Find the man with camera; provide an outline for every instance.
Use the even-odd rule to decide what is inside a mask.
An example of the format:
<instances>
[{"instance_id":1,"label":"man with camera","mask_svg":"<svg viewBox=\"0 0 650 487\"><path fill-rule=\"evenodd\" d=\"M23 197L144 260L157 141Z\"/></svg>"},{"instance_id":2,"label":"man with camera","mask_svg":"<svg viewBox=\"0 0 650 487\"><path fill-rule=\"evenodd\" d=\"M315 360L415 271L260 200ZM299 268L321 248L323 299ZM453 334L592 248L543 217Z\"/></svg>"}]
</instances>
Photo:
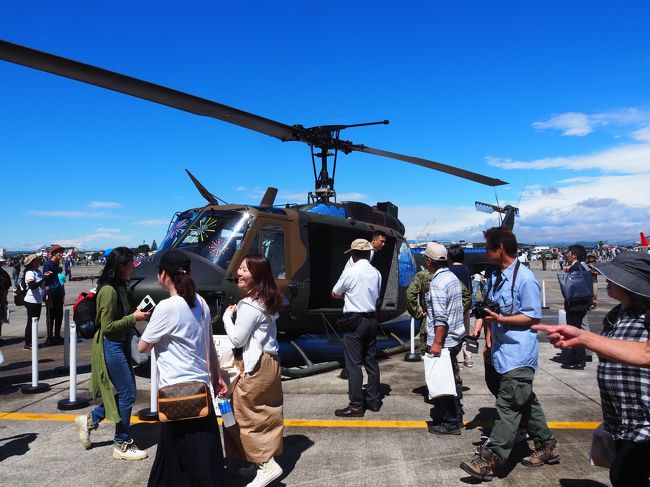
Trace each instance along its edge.
<instances>
[{"instance_id":1,"label":"man with camera","mask_svg":"<svg viewBox=\"0 0 650 487\"><path fill-rule=\"evenodd\" d=\"M455 275L449 270L447 260L448 256L446 248L438 243L428 242L424 253L426 266L433 274L430 285L429 292L425 298L427 313L426 321L427 325L427 342L428 352L437 357L441 356L443 348L448 349L453 368L458 371L457 356L461 349L462 341L465 335L461 283ZM459 435L461 431L463 413L460 401L462 395L461 388L462 384L459 374L455 373L454 377L456 390L456 396L443 396L436 398L436 408L442 415L440 424L430 425L428 429L430 433L441 435Z\"/></svg>"},{"instance_id":2,"label":"man with camera","mask_svg":"<svg viewBox=\"0 0 650 487\"><path fill-rule=\"evenodd\" d=\"M541 304L540 287L532 272L516 258L518 245L515 235L506 227L493 227L484 232L488 257L497 269L487 281L487 298L498 305L498 313L494 305L482 306L486 328L486 344L485 359L491 361L499 379L496 401L497 417L488 442L480 447L471 461L461 463L460 467L474 478L481 480L491 480L495 469L507 460L515 444L518 428L522 422L526 425L529 436L534 440L535 449L531 455L523 459L521 463L526 466L538 466L559 463L559 454L555 437L548 427L544 413L532 387L537 363L538 348L537 333L529 328L541 320Z\"/></svg>"}]
</instances>

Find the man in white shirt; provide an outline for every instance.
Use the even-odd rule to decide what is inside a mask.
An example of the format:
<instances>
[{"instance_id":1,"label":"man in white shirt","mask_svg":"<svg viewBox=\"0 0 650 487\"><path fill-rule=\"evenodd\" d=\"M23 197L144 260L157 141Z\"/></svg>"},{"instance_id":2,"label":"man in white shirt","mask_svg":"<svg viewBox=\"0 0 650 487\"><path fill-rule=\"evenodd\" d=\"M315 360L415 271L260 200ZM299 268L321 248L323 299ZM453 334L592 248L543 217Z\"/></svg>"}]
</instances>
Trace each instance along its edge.
<instances>
[{"instance_id":1,"label":"man in white shirt","mask_svg":"<svg viewBox=\"0 0 650 487\"><path fill-rule=\"evenodd\" d=\"M378 303L381 286L381 274L369 262L372 246L366 239L357 239L352 242L351 247L346 253L350 253L353 265L346 267L332 290L332 298L344 300L343 315L339 321L344 332L343 339L346 371L348 376L349 393L349 405L345 408L335 410L335 415L342 417L363 417L365 408L377 413L381 407L379 392L380 375L376 355L376 339L379 327L375 312ZM363 395L361 366L362 362L368 375L367 400L364 404Z\"/></svg>"}]
</instances>

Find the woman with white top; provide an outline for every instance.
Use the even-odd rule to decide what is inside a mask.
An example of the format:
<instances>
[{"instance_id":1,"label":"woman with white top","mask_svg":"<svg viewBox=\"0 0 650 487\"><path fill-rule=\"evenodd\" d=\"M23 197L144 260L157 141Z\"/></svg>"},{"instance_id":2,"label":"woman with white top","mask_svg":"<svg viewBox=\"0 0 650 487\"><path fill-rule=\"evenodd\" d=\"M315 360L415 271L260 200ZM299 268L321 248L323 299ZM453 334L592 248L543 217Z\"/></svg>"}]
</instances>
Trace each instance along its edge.
<instances>
[{"instance_id":1,"label":"woman with white top","mask_svg":"<svg viewBox=\"0 0 650 487\"><path fill-rule=\"evenodd\" d=\"M26 257L24 263L24 279L27 289L24 300L24 304L27 311L27 321L25 329L25 339L24 350L28 350L32 348L32 318L40 319L43 301L45 292L44 287L44 274L38 269L42 262L42 258L36 254L31 254Z\"/></svg>"},{"instance_id":2,"label":"woman with white top","mask_svg":"<svg viewBox=\"0 0 650 487\"><path fill-rule=\"evenodd\" d=\"M190 275L190 258L182 252L174 250L163 255L159 263L158 280L162 288L169 293L170 297L161 301L155 308L138 345L140 352L154 351L157 361L159 387L188 382L203 382L208 384L211 379L215 392L221 395L227 393L227 386L220 376L218 359L212 336L210 312L204 299L196 293L195 283ZM210 401L210 410L207 417L160 423L160 433L156 456L149 478L148 486L224 486L224 470L220 434L214 410Z\"/></svg>"},{"instance_id":3,"label":"woman with white top","mask_svg":"<svg viewBox=\"0 0 650 487\"><path fill-rule=\"evenodd\" d=\"M248 253L237 271L238 287L246 295L239 303L228 307L223 318L226 332L235 348L235 362L240 371L233 389L233 410L237 425L224 429L224 441L227 457L241 459L253 464L250 468L239 469L242 476L255 474L255 479L246 487L264 487L282 475L282 469L273 459L282 453L283 442L283 395L280 377L276 321L283 298L275 283L269 262L263 255Z\"/></svg>"}]
</instances>

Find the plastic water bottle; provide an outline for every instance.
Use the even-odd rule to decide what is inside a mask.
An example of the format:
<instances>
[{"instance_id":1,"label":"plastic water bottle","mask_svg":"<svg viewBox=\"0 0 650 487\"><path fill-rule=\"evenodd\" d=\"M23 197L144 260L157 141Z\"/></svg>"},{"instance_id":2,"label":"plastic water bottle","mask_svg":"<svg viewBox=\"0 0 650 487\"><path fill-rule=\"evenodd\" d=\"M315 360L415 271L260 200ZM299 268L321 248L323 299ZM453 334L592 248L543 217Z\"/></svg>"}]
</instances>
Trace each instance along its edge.
<instances>
[{"instance_id":1,"label":"plastic water bottle","mask_svg":"<svg viewBox=\"0 0 650 487\"><path fill-rule=\"evenodd\" d=\"M235 419L232 410L231 405L229 400L224 398L218 397L218 404L222 419L224 427L230 427L235 425Z\"/></svg>"}]
</instances>

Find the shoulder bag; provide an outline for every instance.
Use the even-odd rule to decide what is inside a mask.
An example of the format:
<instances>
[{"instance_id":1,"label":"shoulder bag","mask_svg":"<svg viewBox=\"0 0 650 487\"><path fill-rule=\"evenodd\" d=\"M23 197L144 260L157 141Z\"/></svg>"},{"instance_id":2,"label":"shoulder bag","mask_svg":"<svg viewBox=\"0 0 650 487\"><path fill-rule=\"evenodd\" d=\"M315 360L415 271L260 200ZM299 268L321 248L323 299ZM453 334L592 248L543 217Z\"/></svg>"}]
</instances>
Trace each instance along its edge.
<instances>
[{"instance_id":1,"label":"shoulder bag","mask_svg":"<svg viewBox=\"0 0 650 487\"><path fill-rule=\"evenodd\" d=\"M593 298L593 286L592 275L590 271L580 270L578 271L572 271L560 274L557 275L563 297L568 302L587 300Z\"/></svg>"},{"instance_id":2,"label":"shoulder bag","mask_svg":"<svg viewBox=\"0 0 650 487\"><path fill-rule=\"evenodd\" d=\"M143 353L139 351L138 346L140 340L141 334L138 329L134 326L130 326L127 331L127 342L129 357L131 363L134 367L142 365L149 360L149 353Z\"/></svg>"},{"instance_id":3,"label":"shoulder bag","mask_svg":"<svg viewBox=\"0 0 650 487\"><path fill-rule=\"evenodd\" d=\"M158 417L161 422L167 422L201 418L205 417L210 413L211 397L208 385L206 383L198 381L191 381L182 383L169 385L158 389ZM201 301L202 311L202 325L206 347L206 358L209 376L210 374L210 355L207 341L213 338L206 333L207 323L206 303Z\"/></svg>"}]
</instances>

